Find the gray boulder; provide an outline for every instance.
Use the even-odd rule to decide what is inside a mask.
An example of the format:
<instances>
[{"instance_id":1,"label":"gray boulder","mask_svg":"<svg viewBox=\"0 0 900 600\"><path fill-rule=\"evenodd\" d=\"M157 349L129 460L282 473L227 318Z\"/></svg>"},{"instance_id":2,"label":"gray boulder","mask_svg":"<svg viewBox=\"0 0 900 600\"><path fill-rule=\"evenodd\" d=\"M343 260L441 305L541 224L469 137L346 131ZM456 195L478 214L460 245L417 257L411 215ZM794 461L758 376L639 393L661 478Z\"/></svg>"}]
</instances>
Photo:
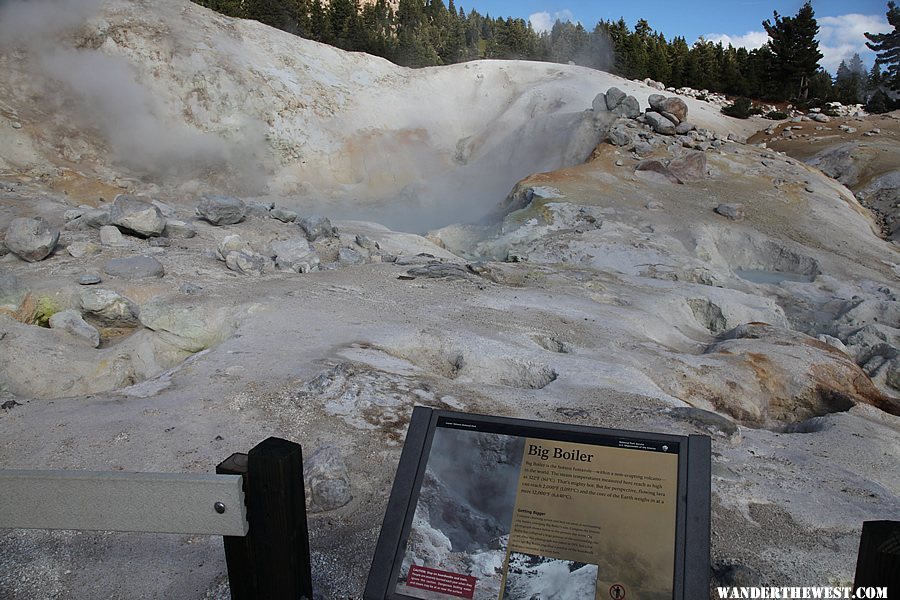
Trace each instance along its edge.
<instances>
[{"instance_id":1,"label":"gray boulder","mask_svg":"<svg viewBox=\"0 0 900 600\"><path fill-rule=\"evenodd\" d=\"M173 239L188 239L196 236L196 230L187 223L179 220L167 220L163 233L164 236Z\"/></svg>"},{"instance_id":2,"label":"gray boulder","mask_svg":"<svg viewBox=\"0 0 900 600\"><path fill-rule=\"evenodd\" d=\"M68 245L66 249L71 256L75 258L81 258L98 254L101 252L101 248L96 244L92 242L73 242Z\"/></svg>"},{"instance_id":3,"label":"gray boulder","mask_svg":"<svg viewBox=\"0 0 900 600\"><path fill-rule=\"evenodd\" d=\"M10 251L28 262L38 262L49 256L58 243L60 232L50 228L42 219L16 218L10 224L5 235L5 244Z\"/></svg>"},{"instance_id":4,"label":"gray boulder","mask_svg":"<svg viewBox=\"0 0 900 600\"><path fill-rule=\"evenodd\" d=\"M656 112L648 112L643 115L655 132L665 135L675 135L675 124L661 114Z\"/></svg>"},{"instance_id":5,"label":"gray boulder","mask_svg":"<svg viewBox=\"0 0 900 600\"><path fill-rule=\"evenodd\" d=\"M607 106L606 95L602 93L598 93L592 102L592 108L595 113L607 112L608 110Z\"/></svg>"},{"instance_id":6,"label":"gray boulder","mask_svg":"<svg viewBox=\"0 0 900 600\"><path fill-rule=\"evenodd\" d=\"M237 198L226 196L203 196L200 201L197 208L197 214L212 224L217 226L235 224L240 222L245 218L247 211L245 203L241 200Z\"/></svg>"},{"instance_id":7,"label":"gray boulder","mask_svg":"<svg viewBox=\"0 0 900 600\"><path fill-rule=\"evenodd\" d=\"M682 122L677 116L669 112L663 111L659 113L672 122L676 127Z\"/></svg>"},{"instance_id":8,"label":"gray boulder","mask_svg":"<svg viewBox=\"0 0 900 600\"><path fill-rule=\"evenodd\" d=\"M301 217L297 222L299 226L304 232L308 241L313 242L321 238L325 238L336 237L338 231L332 225L328 218L320 216Z\"/></svg>"},{"instance_id":9,"label":"gray boulder","mask_svg":"<svg viewBox=\"0 0 900 600\"><path fill-rule=\"evenodd\" d=\"M281 270L286 270L301 273L306 273L317 270L320 262L319 257L312 245L304 238L296 238L289 240L273 243L271 247L271 253L275 260L276 267Z\"/></svg>"},{"instance_id":10,"label":"gray boulder","mask_svg":"<svg viewBox=\"0 0 900 600\"><path fill-rule=\"evenodd\" d=\"M635 174L644 179L660 183L671 183L678 184L682 183L660 160L650 159L639 162L635 169Z\"/></svg>"},{"instance_id":11,"label":"gray boulder","mask_svg":"<svg viewBox=\"0 0 900 600\"><path fill-rule=\"evenodd\" d=\"M229 235L222 238L217 245L216 255L219 260L225 261L227 256L232 252L243 252L248 254L252 254L252 250L247 242L246 242L238 235Z\"/></svg>"},{"instance_id":12,"label":"gray boulder","mask_svg":"<svg viewBox=\"0 0 900 600\"><path fill-rule=\"evenodd\" d=\"M247 205L247 215L258 217L266 217L270 216L270 212L274 209L274 203L251 203Z\"/></svg>"},{"instance_id":13,"label":"gray boulder","mask_svg":"<svg viewBox=\"0 0 900 600\"><path fill-rule=\"evenodd\" d=\"M143 305L140 312L140 321L143 326L156 332L163 341L187 352L195 353L216 345L231 336L237 328L238 320L228 308L210 306L206 304L174 304L160 300L156 300Z\"/></svg>"},{"instance_id":14,"label":"gray boulder","mask_svg":"<svg viewBox=\"0 0 900 600\"><path fill-rule=\"evenodd\" d=\"M88 209L76 211L66 211L69 216L77 215L66 223L65 229L70 230L85 230L98 229L103 226L111 225L110 213L108 208L101 208L99 209Z\"/></svg>"},{"instance_id":15,"label":"gray boulder","mask_svg":"<svg viewBox=\"0 0 900 600\"><path fill-rule=\"evenodd\" d=\"M664 95L658 94L651 94L648 99L648 103L651 109L658 111L662 110L662 102L666 99Z\"/></svg>"},{"instance_id":16,"label":"gray boulder","mask_svg":"<svg viewBox=\"0 0 900 600\"><path fill-rule=\"evenodd\" d=\"M100 240L102 245L108 247L126 247L130 245L128 241L123 237L121 231L116 226L110 225L100 227Z\"/></svg>"},{"instance_id":17,"label":"gray boulder","mask_svg":"<svg viewBox=\"0 0 900 600\"><path fill-rule=\"evenodd\" d=\"M226 255L225 260L228 269L242 274L261 274L272 271L273 264L270 258L253 252L241 251L232 251Z\"/></svg>"},{"instance_id":18,"label":"gray boulder","mask_svg":"<svg viewBox=\"0 0 900 600\"><path fill-rule=\"evenodd\" d=\"M687 121L688 108L685 102L679 98L675 97L669 97L660 102L658 110L661 112L672 113L680 122Z\"/></svg>"},{"instance_id":19,"label":"gray boulder","mask_svg":"<svg viewBox=\"0 0 900 600\"><path fill-rule=\"evenodd\" d=\"M60 330L87 341L94 348L98 347L100 343L100 335L97 329L86 323L79 312L71 309L57 313L50 317L49 322L50 328L56 330Z\"/></svg>"},{"instance_id":20,"label":"gray boulder","mask_svg":"<svg viewBox=\"0 0 900 600\"><path fill-rule=\"evenodd\" d=\"M138 323L138 309L129 299L112 290L100 288L85 288L80 291L80 302L82 310L87 313L91 321L105 327L135 327Z\"/></svg>"},{"instance_id":21,"label":"gray boulder","mask_svg":"<svg viewBox=\"0 0 900 600\"><path fill-rule=\"evenodd\" d=\"M608 142L613 145L622 147L631 145L634 142L631 136L623 127L615 127L608 132Z\"/></svg>"},{"instance_id":22,"label":"gray boulder","mask_svg":"<svg viewBox=\"0 0 900 600\"><path fill-rule=\"evenodd\" d=\"M354 249L346 247L339 249L338 261L344 265L357 265L366 263L366 258L361 253Z\"/></svg>"},{"instance_id":23,"label":"gray boulder","mask_svg":"<svg viewBox=\"0 0 900 600\"><path fill-rule=\"evenodd\" d=\"M157 206L128 195L118 195L109 210L110 223L127 232L143 238L162 235L166 225L166 220Z\"/></svg>"},{"instance_id":24,"label":"gray boulder","mask_svg":"<svg viewBox=\"0 0 900 600\"><path fill-rule=\"evenodd\" d=\"M285 209L279 208L274 208L269 212L269 216L274 219L287 223L291 222L295 222L299 215L296 212Z\"/></svg>"},{"instance_id":25,"label":"gray boulder","mask_svg":"<svg viewBox=\"0 0 900 600\"><path fill-rule=\"evenodd\" d=\"M641 114L640 104L634 96L627 96L613 111L613 113L623 117L631 119L635 118Z\"/></svg>"},{"instance_id":26,"label":"gray boulder","mask_svg":"<svg viewBox=\"0 0 900 600\"><path fill-rule=\"evenodd\" d=\"M715 208L715 212L733 221L741 221L744 217L744 205L740 203L721 203Z\"/></svg>"},{"instance_id":27,"label":"gray boulder","mask_svg":"<svg viewBox=\"0 0 900 600\"><path fill-rule=\"evenodd\" d=\"M693 131L697 128L693 124L685 121L683 121L676 126L676 135L685 135L692 131Z\"/></svg>"},{"instance_id":28,"label":"gray boulder","mask_svg":"<svg viewBox=\"0 0 900 600\"><path fill-rule=\"evenodd\" d=\"M697 181L707 178L707 158L705 152L689 152L683 156L672 160L668 165L669 170L681 181Z\"/></svg>"},{"instance_id":29,"label":"gray boulder","mask_svg":"<svg viewBox=\"0 0 900 600\"><path fill-rule=\"evenodd\" d=\"M153 257L145 256L136 256L132 257L110 260L103 266L103 270L106 274L124 279L131 280L155 277L159 278L164 276L165 272L163 265Z\"/></svg>"},{"instance_id":30,"label":"gray boulder","mask_svg":"<svg viewBox=\"0 0 900 600\"><path fill-rule=\"evenodd\" d=\"M333 446L325 446L315 451L304 463L305 486L308 493L308 508L311 513L330 511L343 507L353 499L349 471L339 450Z\"/></svg>"},{"instance_id":31,"label":"gray boulder","mask_svg":"<svg viewBox=\"0 0 900 600\"><path fill-rule=\"evenodd\" d=\"M623 91L615 87L610 87L606 93L605 99L607 108L608 110L612 111L624 101L627 96Z\"/></svg>"}]
</instances>

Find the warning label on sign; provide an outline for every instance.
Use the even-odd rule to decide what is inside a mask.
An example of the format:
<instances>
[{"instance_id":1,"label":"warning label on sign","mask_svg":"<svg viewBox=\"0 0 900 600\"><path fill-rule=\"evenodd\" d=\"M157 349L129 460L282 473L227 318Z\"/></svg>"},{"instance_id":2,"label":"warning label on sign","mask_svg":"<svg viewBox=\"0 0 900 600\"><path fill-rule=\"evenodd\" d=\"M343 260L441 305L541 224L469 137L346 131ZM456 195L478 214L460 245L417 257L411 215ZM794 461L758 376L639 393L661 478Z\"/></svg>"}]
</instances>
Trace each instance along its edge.
<instances>
[{"instance_id":1,"label":"warning label on sign","mask_svg":"<svg viewBox=\"0 0 900 600\"><path fill-rule=\"evenodd\" d=\"M477 581L475 577L445 571L414 565L410 567L406 582L407 586L429 591L437 592L465 599L473 599Z\"/></svg>"}]
</instances>

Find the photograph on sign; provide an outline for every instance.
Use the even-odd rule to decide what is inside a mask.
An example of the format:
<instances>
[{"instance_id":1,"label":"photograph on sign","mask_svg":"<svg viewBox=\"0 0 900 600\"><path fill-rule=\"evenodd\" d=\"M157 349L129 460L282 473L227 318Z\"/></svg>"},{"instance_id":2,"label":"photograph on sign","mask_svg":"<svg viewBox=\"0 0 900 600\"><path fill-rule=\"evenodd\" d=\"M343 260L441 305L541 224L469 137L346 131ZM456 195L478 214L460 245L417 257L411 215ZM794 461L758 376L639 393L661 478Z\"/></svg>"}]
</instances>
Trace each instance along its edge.
<instances>
[{"instance_id":1,"label":"photograph on sign","mask_svg":"<svg viewBox=\"0 0 900 600\"><path fill-rule=\"evenodd\" d=\"M394 589L397 595L423 599L530 600L534 598L672 600L674 593L679 442L579 435L536 428L512 428L443 417L436 425Z\"/></svg>"}]
</instances>

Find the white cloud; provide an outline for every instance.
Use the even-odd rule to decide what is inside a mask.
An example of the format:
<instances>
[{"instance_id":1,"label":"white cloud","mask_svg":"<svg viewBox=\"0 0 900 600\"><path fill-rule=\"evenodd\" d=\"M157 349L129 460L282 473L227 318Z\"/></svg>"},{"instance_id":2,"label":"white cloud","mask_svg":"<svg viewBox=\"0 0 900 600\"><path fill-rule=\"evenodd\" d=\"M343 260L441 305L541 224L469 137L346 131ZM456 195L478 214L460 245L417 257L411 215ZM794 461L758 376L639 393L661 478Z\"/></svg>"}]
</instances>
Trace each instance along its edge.
<instances>
[{"instance_id":1,"label":"white cloud","mask_svg":"<svg viewBox=\"0 0 900 600\"><path fill-rule=\"evenodd\" d=\"M849 59L854 53L859 53L869 68L874 61L874 55L865 45L866 39L863 33L885 33L893 30L884 16L851 13L832 17L816 17L820 29L818 37L820 52L824 55L819 64L834 76L841 61ZM712 33L702 36L708 41L750 49L759 48L769 40L766 31L750 31L742 35L735 35Z\"/></svg>"},{"instance_id":2,"label":"white cloud","mask_svg":"<svg viewBox=\"0 0 900 600\"><path fill-rule=\"evenodd\" d=\"M726 34L711 33L703 36L706 40L715 43L721 42L726 48L729 44L736 48L744 47L750 50L755 49L760 47L768 41L768 34L764 31L749 31L743 35L737 35L733 36Z\"/></svg>"},{"instance_id":3,"label":"white cloud","mask_svg":"<svg viewBox=\"0 0 900 600\"><path fill-rule=\"evenodd\" d=\"M893 30L884 16L855 14L816 18L820 28L819 35L819 48L824 57L819 64L833 75L841 61L849 58L855 53L859 53L869 68L874 61L874 55L865 45L866 39L863 33L885 33Z\"/></svg>"},{"instance_id":4,"label":"white cloud","mask_svg":"<svg viewBox=\"0 0 900 600\"><path fill-rule=\"evenodd\" d=\"M547 11L531 14L528 19L535 31L539 33L550 31L557 20L564 22L569 21L574 21L574 16L571 10L565 9L552 14Z\"/></svg>"}]
</instances>

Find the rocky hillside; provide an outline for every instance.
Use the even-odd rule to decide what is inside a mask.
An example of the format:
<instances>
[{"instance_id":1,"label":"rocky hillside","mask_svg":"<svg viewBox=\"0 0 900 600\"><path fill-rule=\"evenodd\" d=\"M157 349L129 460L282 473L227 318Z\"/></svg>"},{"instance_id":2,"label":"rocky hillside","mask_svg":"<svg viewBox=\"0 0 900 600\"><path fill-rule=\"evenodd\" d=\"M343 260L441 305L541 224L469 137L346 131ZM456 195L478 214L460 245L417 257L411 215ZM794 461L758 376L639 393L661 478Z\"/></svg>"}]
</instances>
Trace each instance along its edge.
<instances>
[{"instance_id":1,"label":"rocky hillside","mask_svg":"<svg viewBox=\"0 0 900 600\"><path fill-rule=\"evenodd\" d=\"M42 11L43 3L6 5L0 11L0 408L0 466L14 468L200 472L274 434L304 444L315 586L324 598L360 597L412 406L417 405L600 426L713 437L713 581L724 584L825 585L851 581L862 520L900 519L899 448L900 320L898 248L881 237L881 224L846 187L816 166L784 154L771 134L745 140L771 122L729 120L703 101L657 94L654 88L576 67L514 62L485 62L416 71L312 43L258 25L224 18L183 0L78 2L79 11ZM228 596L221 542L217 538L9 530L0 534L0 597L18 600L52 598L223 598ZM857 130L891 132L888 122L866 118ZM522 562L522 575L556 567ZM885 145L885 165L896 164L897 147ZM430 552L450 551L423 539Z\"/></svg>"}]
</instances>

